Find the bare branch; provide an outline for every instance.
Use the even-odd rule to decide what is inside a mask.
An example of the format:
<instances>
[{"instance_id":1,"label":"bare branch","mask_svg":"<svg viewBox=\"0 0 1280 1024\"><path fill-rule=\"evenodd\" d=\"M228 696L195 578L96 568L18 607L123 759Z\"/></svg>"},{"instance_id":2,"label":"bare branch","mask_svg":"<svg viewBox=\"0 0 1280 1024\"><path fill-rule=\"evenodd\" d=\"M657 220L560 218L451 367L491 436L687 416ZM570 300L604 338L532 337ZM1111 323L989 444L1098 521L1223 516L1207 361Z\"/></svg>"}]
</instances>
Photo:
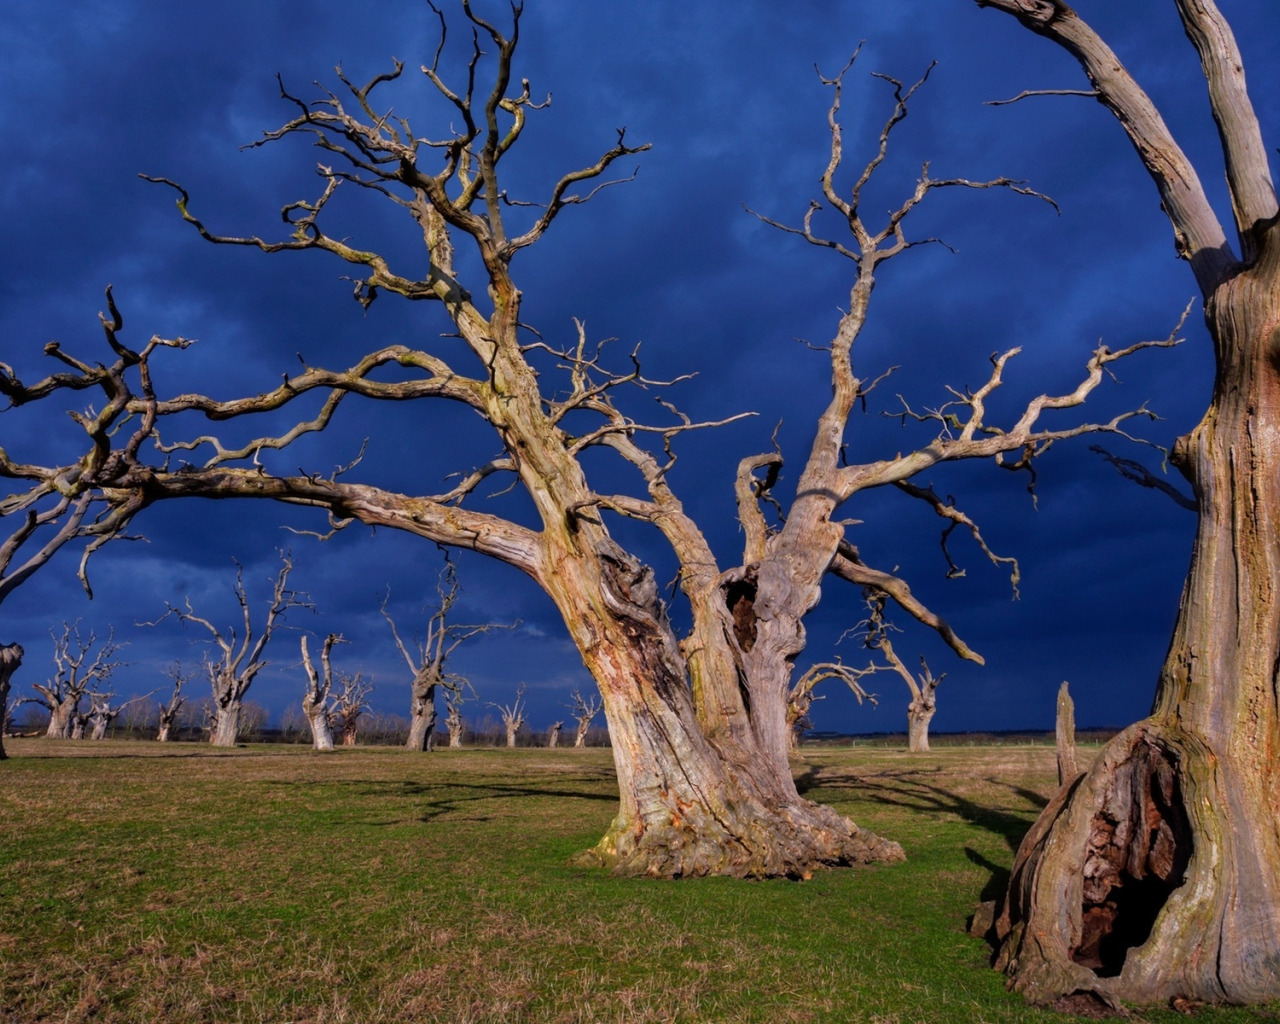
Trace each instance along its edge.
<instances>
[{"instance_id":1,"label":"bare branch","mask_svg":"<svg viewBox=\"0 0 1280 1024\"><path fill-rule=\"evenodd\" d=\"M1042 89L1037 90L1024 90L1015 96L1008 99L986 101L985 105L994 106L1013 104L1029 97L1048 96L1077 96L1097 98L1099 94L1096 90L1043 89Z\"/></svg>"},{"instance_id":2,"label":"bare branch","mask_svg":"<svg viewBox=\"0 0 1280 1024\"><path fill-rule=\"evenodd\" d=\"M1178 252L1191 263L1203 293L1208 296L1237 266L1223 229L1213 211L1193 165L1176 142L1157 109L1108 45L1063 0L976 0L980 7L993 7L1014 16L1029 29L1057 43L1078 61L1101 101L1117 117L1158 188L1162 204L1173 225ZM1274 215L1274 197L1270 208Z\"/></svg>"},{"instance_id":3,"label":"bare branch","mask_svg":"<svg viewBox=\"0 0 1280 1024\"><path fill-rule=\"evenodd\" d=\"M1194 498L1187 496L1167 481L1157 476L1137 461L1116 456L1100 446L1094 445L1089 449L1100 455L1116 468L1123 477L1145 488L1154 489L1164 494L1181 507L1193 512L1198 512L1198 505Z\"/></svg>"}]
</instances>

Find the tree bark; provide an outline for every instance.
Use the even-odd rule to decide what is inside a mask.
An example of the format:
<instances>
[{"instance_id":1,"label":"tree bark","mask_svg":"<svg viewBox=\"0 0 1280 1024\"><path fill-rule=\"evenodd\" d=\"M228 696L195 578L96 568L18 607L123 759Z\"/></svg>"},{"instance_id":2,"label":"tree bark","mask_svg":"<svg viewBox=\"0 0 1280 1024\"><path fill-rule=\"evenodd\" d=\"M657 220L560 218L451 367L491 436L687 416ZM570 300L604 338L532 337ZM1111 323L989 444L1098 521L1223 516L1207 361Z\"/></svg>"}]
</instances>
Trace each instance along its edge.
<instances>
[{"instance_id":1,"label":"tree bark","mask_svg":"<svg viewBox=\"0 0 1280 1024\"><path fill-rule=\"evenodd\" d=\"M210 724L210 745L217 747L235 747L238 738L242 700L236 697L220 698L215 702L213 718Z\"/></svg>"},{"instance_id":2,"label":"tree bark","mask_svg":"<svg viewBox=\"0 0 1280 1024\"><path fill-rule=\"evenodd\" d=\"M1176 461L1195 486L1200 519L1179 616L1150 717L1115 737L1087 773L1053 802L1019 848L1007 902L997 922L998 965L1010 974L1013 986L1039 1002L1084 990L1109 1001L1155 1002L1177 997L1208 1002L1253 1003L1280 998L1280 723L1276 684L1280 650L1280 378L1274 356L1280 347L1280 237L1274 221L1260 240L1260 259L1219 286L1206 303L1206 319L1219 359L1212 402L1202 422L1175 448Z\"/></svg>"},{"instance_id":3,"label":"tree bark","mask_svg":"<svg viewBox=\"0 0 1280 1024\"><path fill-rule=\"evenodd\" d=\"M333 738L329 720L329 715L327 707L323 702L317 704L304 699L303 704L303 712L311 731L314 749L328 751L334 748Z\"/></svg>"},{"instance_id":4,"label":"tree bark","mask_svg":"<svg viewBox=\"0 0 1280 1024\"><path fill-rule=\"evenodd\" d=\"M697 718L684 660L657 595L652 572L605 540L591 574L585 561L556 573L552 585L569 627L602 694L619 786L621 809L600 843L577 858L577 863L604 866L615 873L674 877L712 875L747 877L807 877L818 867L904 859L901 847L860 828L831 808L806 801L797 793L786 756L786 734L780 700L777 732L763 731L770 744L762 743L738 704L721 728L706 730ZM694 688L708 692L717 680L695 677ZM704 646L702 653L711 661L715 652ZM603 612L583 617L581 608ZM788 679L773 681L785 691Z\"/></svg>"},{"instance_id":5,"label":"tree bark","mask_svg":"<svg viewBox=\"0 0 1280 1024\"><path fill-rule=\"evenodd\" d=\"M465 730L465 723L460 714L455 714L452 710L446 721L446 725L449 737L449 748L460 749L463 745L463 738Z\"/></svg>"},{"instance_id":6,"label":"tree bark","mask_svg":"<svg viewBox=\"0 0 1280 1024\"><path fill-rule=\"evenodd\" d=\"M435 700L436 683L434 678L428 682L420 679L423 673L419 672L415 677L412 685L410 729L406 744L407 749L419 752L431 751L434 747L434 736L437 719Z\"/></svg>"},{"instance_id":7,"label":"tree bark","mask_svg":"<svg viewBox=\"0 0 1280 1024\"><path fill-rule=\"evenodd\" d=\"M921 753L930 751L929 736L929 726L936 712L936 704L931 695L912 700L908 707L908 750L913 753Z\"/></svg>"},{"instance_id":8,"label":"tree bark","mask_svg":"<svg viewBox=\"0 0 1280 1024\"><path fill-rule=\"evenodd\" d=\"M63 739L72 738L72 723L77 710L75 704L65 702L54 702L50 710L50 719L46 732L46 737Z\"/></svg>"}]
</instances>

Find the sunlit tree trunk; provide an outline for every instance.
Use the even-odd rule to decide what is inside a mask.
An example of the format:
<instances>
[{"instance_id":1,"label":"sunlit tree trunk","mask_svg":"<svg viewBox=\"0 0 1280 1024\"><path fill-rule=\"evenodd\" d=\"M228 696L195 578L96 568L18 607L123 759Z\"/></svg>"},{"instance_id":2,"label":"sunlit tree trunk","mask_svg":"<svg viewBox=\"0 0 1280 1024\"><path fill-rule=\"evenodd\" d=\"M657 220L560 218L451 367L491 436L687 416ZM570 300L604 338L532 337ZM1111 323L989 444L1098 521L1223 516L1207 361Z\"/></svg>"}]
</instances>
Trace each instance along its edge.
<instances>
[{"instance_id":1,"label":"sunlit tree trunk","mask_svg":"<svg viewBox=\"0 0 1280 1024\"><path fill-rule=\"evenodd\" d=\"M1123 124L1157 185L1178 246L1200 284L1216 364L1212 401L1198 427L1176 443L1170 459L1193 484L1199 520L1187 582L1150 717L1116 736L1082 777L1062 789L1019 848L1005 905L996 923L999 959L1015 986L1042 1003L1073 992L1091 992L1108 1002L1188 1000L1250 1004L1280 997L1280 602L1280 220L1265 147L1245 86L1242 60L1231 31L1211 0L1177 0L1186 32L1198 51L1223 149L1240 252L1236 257L1193 169L1145 95L1098 36L1058 0L1034 9L1012 0L992 1L1078 58L1101 98Z\"/></svg>"}]
</instances>

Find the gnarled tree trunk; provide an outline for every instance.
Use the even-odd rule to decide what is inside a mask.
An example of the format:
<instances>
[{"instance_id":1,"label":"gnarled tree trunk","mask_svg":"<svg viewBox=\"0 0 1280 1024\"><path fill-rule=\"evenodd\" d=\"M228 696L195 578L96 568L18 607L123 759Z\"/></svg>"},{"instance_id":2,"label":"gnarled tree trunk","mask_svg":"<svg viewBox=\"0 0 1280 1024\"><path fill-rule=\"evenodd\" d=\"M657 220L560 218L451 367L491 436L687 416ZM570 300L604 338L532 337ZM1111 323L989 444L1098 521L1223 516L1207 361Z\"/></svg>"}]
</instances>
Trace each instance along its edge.
<instances>
[{"instance_id":1,"label":"gnarled tree trunk","mask_svg":"<svg viewBox=\"0 0 1280 1024\"><path fill-rule=\"evenodd\" d=\"M234 747L238 740L243 698L224 691L215 699L210 726L210 745L218 747Z\"/></svg>"},{"instance_id":2,"label":"gnarled tree trunk","mask_svg":"<svg viewBox=\"0 0 1280 1024\"><path fill-rule=\"evenodd\" d=\"M434 749L434 736L437 719L437 713L435 703L435 682L431 683L420 690L418 684L418 680L415 676L411 698L411 713L409 733L406 744L407 749L422 752Z\"/></svg>"},{"instance_id":3,"label":"gnarled tree trunk","mask_svg":"<svg viewBox=\"0 0 1280 1024\"><path fill-rule=\"evenodd\" d=\"M915 753L928 752L930 748L929 739L929 726L936 712L936 701L931 693L914 699L909 703L907 711L908 723L908 751Z\"/></svg>"},{"instance_id":4,"label":"gnarled tree trunk","mask_svg":"<svg viewBox=\"0 0 1280 1024\"><path fill-rule=\"evenodd\" d=\"M1018 852L1009 898L996 927L1001 946L998 964L1010 973L1013 985L1037 1000L1083 990L1109 1000L1162 1001L1175 996L1212 1002L1252 1003L1280 997L1280 709L1277 697L1280 633L1280 377L1274 357L1280 348L1280 235L1272 225L1259 263L1229 280L1211 297L1205 314L1217 347L1219 366L1212 404L1198 427L1179 443L1176 455L1195 485L1200 518L1188 581L1151 717L1114 738L1084 777L1048 808Z\"/></svg>"}]
</instances>

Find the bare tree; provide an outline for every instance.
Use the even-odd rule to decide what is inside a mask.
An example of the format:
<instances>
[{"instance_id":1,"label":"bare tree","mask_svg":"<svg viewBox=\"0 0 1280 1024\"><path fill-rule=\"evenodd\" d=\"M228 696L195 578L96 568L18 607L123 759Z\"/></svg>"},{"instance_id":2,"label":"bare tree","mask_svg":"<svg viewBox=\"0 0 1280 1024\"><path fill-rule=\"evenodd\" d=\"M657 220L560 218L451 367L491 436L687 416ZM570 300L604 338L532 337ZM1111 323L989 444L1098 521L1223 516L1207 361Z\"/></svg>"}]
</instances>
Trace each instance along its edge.
<instances>
[{"instance_id":1,"label":"bare tree","mask_svg":"<svg viewBox=\"0 0 1280 1024\"><path fill-rule=\"evenodd\" d=\"M78 623L72 624L64 623L61 633L53 633L55 676L42 684L32 684L38 695L33 701L51 712L47 735L56 738L82 738L89 712L81 712L80 704L86 695L96 690L122 662L114 659L121 645L114 642L113 632L99 645L96 633L91 631L86 638L81 636Z\"/></svg>"},{"instance_id":2,"label":"bare tree","mask_svg":"<svg viewBox=\"0 0 1280 1024\"><path fill-rule=\"evenodd\" d=\"M318 750L332 750L334 746L331 725L331 700L333 689L333 673L331 661L332 646L344 640L336 634L330 634L325 638L321 655L321 671L317 672L311 660L306 634L300 638L301 657L308 679L308 684L302 700L303 714L311 730L314 748Z\"/></svg>"},{"instance_id":3,"label":"bare tree","mask_svg":"<svg viewBox=\"0 0 1280 1024\"><path fill-rule=\"evenodd\" d=\"M437 717L435 700L437 687L449 692L457 691L463 684L462 678L445 670L447 660L464 641L493 629L510 629L519 624L459 625L448 621L460 591L455 567L446 555L446 563L440 572L437 582L438 605L428 619L424 635L415 636L412 652L401 638L394 621L387 609L389 590L380 608L391 629L396 645L411 672L410 733L406 744L409 749L423 752L433 748Z\"/></svg>"},{"instance_id":4,"label":"bare tree","mask_svg":"<svg viewBox=\"0 0 1280 1024\"><path fill-rule=\"evenodd\" d=\"M264 619L261 632L256 638L248 600L243 581L243 569L238 563L234 590L242 615L242 635L238 637L235 626L221 632L210 620L195 614L187 598L184 610L171 605L160 619L143 625L154 626L172 614L182 623L192 622L204 628L210 635L220 655L217 659L206 655L204 665L212 688L213 707L209 741L215 746L234 746L241 729L241 716L245 703L245 696L255 677L268 663L262 658L280 616L292 607L312 608L306 595L288 588L287 583L293 564L289 552L280 552L282 565L274 581L272 597Z\"/></svg>"},{"instance_id":5,"label":"bare tree","mask_svg":"<svg viewBox=\"0 0 1280 1024\"><path fill-rule=\"evenodd\" d=\"M193 671L185 671L179 662L168 666L166 673L174 684L172 693L167 704L160 705L156 741L167 742L173 738L173 730L186 699L181 694L181 688L197 674Z\"/></svg>"},{"instance_id":6,"label":"bare tree","mask_svg":"<svg viewBox=\"0 0 1280 1024\"><path fill-rule=\"evenodd\" d=\"M497 711L501 717L506 736L506 747L515 748L517 735L524 726L527 719L527 705L524 700L525 684L521 683L517 689L515 700L510 705L501 705L491 702L487 705Z\"/></svg>"},{"instance_id":7,"label":"bare tree","mask_svg":"<svg viewBox=\"0 0 1280 1024\"><path fill-rule=\"evenodd\" d=\"M580 748L585 746L588 731L594 718L599 714L603 707L603 702L598 695L593 694L588 697L584 697L579 689L575 689L570 696L571 703L567 706L571 711L577 723L574 744L574 748Z\"/></svg>"},{"instance_id":8,"label":"bare tree","mask_svg":"<svg viewBox=\"0 0 1280 1024\"><path fill-rule=\"evenodd\" d=\"M999 189L1034 194L1010 179L921 178L877 225L864 219L860 202L916 89L891 80L890 112L862 170L845 169L840 103L847 68L830 80L830 150L817 201L788 232L848 260L853 284L824 351L831 382L815 399L814 435L786 505L778 488L784 456L778 447L739 461L735 490L745 543L738 563L724 566L676 494L669 474L684 435L740 417L698 423L664 400L654 423L627 412L628 387L658 388L633 355L629 368L611 371L579 322L575 336L551 341L525 332L514 261L543 237L565 210L585 204L611 183L611 168L649 147L628 145L624 132L593 164L560 175L537 206L508 191L503 162L541 105L514 71L520 7L508 32L479 16L465 0L461 7L473 30L460 89L445 81L446 23L441 14L441 45L422 73L451 109L452 123L426 135L382 110L405 65L398 63L359 86L337 72L343 87L310 104L281 89L296 114L260 142L308 139L324 150L319 197L283 208L291 233L280 239L214 234L191 211L190 196L172 181L181 215L207 241L271 252L319 250L348 265L358 278L353 294L364 308L386 293L438 304L459 346L431 351L390 344L337 371L307 366L267 392L225 401L198 394L128 397L129 408L154 415L162 454L202 451L203 462L179 466L125 459L110 482L146 503L192 496L264 498L326 509L339 522L354 519L489 555L525 573L551 597L601 693L620 785L620 811L600 843L580 859L618 872L672 876L713 874L806 876L818 866L901 859L903 850L798 794L788 762L787 695L808 616L827 576L885 593L902 611L933 629L961 658L982 659L894 573L868 565L850 539L843 505L868 489L894 488L966 531L997 562L964 512L909 482L942 463L983 458L1020 470L1057 441L1098 432L1120 433L1139 410L1066 426L1063 412L1083 405L1117 360L1172 339L1092 351L1074 388L1033 398L1006 421L989 405L1018 350L995 354L984 382L952 392L932 411L903 407L904 421L919 432L913 449L859 463L848 457L846 427L881 379L856 375L851 354L868 316L881 267L919 245L905 227L913 212L939 189ZM352 465L330 473L279 474L260 458L328 425L349 394L393 402L445 400L470 408L491 429L502 453L439 493L408 495L349 479ZM340 189L391 202L413 221L425 245L425 275L326 231L328 205ZM672 550L691 622L690 635L677 637L649 565L615 541L607 526L611 515L647 522ZM219 421L272 414L316 390L325 396L320 411L282 432L226 445L215 435L183 435L186 412ZM496 481L523 489L538 526L467 505ZM618 493L618 474L588 471L601 448L615 455L638 482L634 493ZM455 263L455 242L469 248Z\"/></svg>"},{"instance_id":9,"label":"bare tree","mask_svg":"<svg viewBox=\"0 0 1280 1024\"><path fill-rule=\"evenodd\" d=\"M467 729L462 713L462 706L476 696L468 683L446 693L446 726L449 736L449 748L461 748Z\"/></svg>"},{"instance_id":10,"label":"bare tree","mask_svg":"<svg viewBox=\"0 0 1280 1024\"><path fill-rule=\"evenodd\" d=\"M117 695L113 693L93 692L89 693L91 708L87 720L92 726L90 738L94 740L106 739L108 729L115 720L128 709L150 699L157 691L153 690L144 695L131 698L118 705L112 705L112 701Z\"/></svg>"},{"instance_id":11,"label":"bare tree","mask_svg":"<svg viewBox=\"0 0 1280 1024\"><path fill-rule=\"evenodd\" d=\"M832 662L824 662L813 665L798 679L788 694L786 716L789 735L789 746L793 749L799 745L800 738L805 730L812 727L809 712L814 702L824 698L813 691L822 682L833 679L844 683L850 690L859 704L866 702L877 705L877 698L862 686L861 680L884 667L874 664L861 668L850 667L838 659Z\"/></svg>"},{"instance_id":12,"label":"bare tree","mask_svg":"<svg viewBox=\"0 0 1280 1024\"><path fill-rule=\"evenodd\" d=\"M372 707L367 701L374 688L372 681L366 680L361 672L353 673L340 673L338 678L343 688L334 693L331 717L338 727L343 746L355 746L359 720Z\"/></svg>"},{"instance_id":13,"label":"bare tree","mask_svg":"<svg viewBox=\"0 0 1280 1024\"><path fill-rule=\"evenodd\" d=\"M1214 0L1177 0L1176 7L1199 59L1220 141L1234 225L1222 224L1189 156L1180 148L1155 104L1105 41L1062 0L977 0L1005 13L1078 60L1098 102L1116 117L1153 181L1172 226L1177 254L1188 262L1200 291L1216 366L1211 402L1201 423L1172 446L1170 460L1192 485L1199 521L1188 578L1150 717L1123 731L1106 746L1083 777L1049 804L1019 850L997 933L1001 946L998 962L1016 987L1040 1003L1080 991L1107 1000L1253 1003L1280 997L1280 758L1280 703L1276 699L1276 667L1280 662L1280 385L1276 324L1280 322L1280 220L1268 153L1248 91L1240 48Z\"/></svg>"},{"instance_id":14,"label":"bare tree","mask_svg":"<svg viewBox=\"0 0 1280 1024\"><path fill-rule=\"evenodd\" d=\"M558 747L559 737L564 724L564 721L556 721L551 726L548 732L547 745L549 749L554 749Z\"/></svg>"}]
</instances>

